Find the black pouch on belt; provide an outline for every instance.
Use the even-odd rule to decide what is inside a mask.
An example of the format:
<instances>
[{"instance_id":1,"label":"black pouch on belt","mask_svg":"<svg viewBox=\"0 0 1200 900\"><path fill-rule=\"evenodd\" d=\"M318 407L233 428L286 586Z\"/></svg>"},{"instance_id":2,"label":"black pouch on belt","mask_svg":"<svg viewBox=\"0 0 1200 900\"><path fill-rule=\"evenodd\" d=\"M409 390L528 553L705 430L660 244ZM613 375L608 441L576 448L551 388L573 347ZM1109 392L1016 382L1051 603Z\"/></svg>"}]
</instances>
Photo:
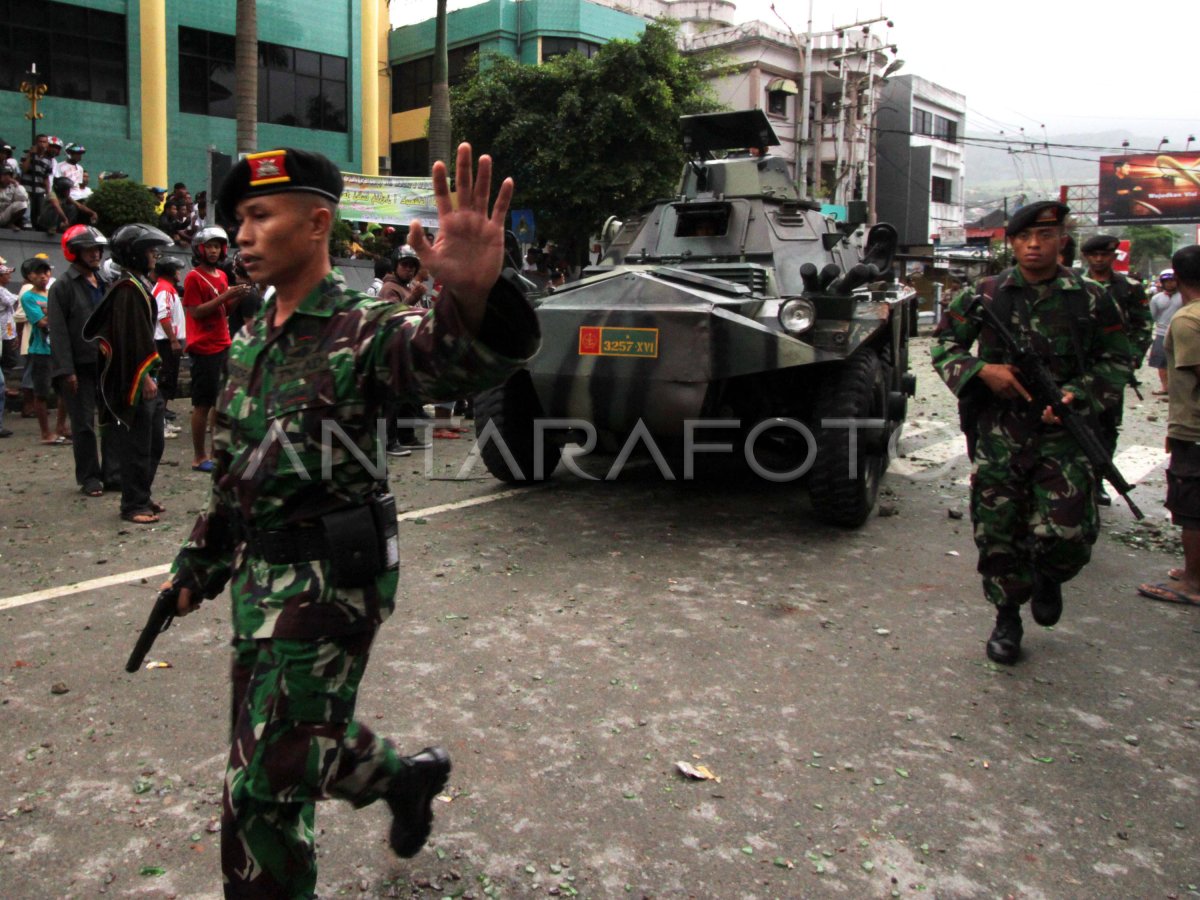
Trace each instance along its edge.
<instances>
[{"instance_id":1,"label":"black pouch on belt","mask_svg":"<svg viewBox=\"0 0 1200 900\"><path fill-rule=\"evenodd\" d=\"M331 582L338 587L359 588L371 583L384 571L398 566L397 528L394 498L389 495L382 495L361 506L326 514L321 520L329 553Z\"/></svg>"}]
</instances>

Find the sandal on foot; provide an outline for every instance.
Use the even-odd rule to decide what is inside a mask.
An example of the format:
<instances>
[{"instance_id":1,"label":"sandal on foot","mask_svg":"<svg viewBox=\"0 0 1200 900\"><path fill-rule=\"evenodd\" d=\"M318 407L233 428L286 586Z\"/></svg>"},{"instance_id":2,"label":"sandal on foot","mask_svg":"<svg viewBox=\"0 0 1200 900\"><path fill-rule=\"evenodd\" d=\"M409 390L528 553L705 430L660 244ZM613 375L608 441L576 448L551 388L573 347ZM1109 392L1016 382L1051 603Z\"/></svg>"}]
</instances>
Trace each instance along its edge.
<instances>
[{"instance_id":1,"label":"sandal on foot","mask_svg":"<svg viewBox=\"0 0 1200 900\"><path fill-rule=\"evenodd\" d=\"M149 508L155 515L167 512L165 506L158 502L153 500L149 501Z\"/></svg>"},{"instance_id":2,"label":"sandal on foot","mask_svg":"<svg viewBox=\"0 0 1200 900\"><path fill-rule=\"evenodd\" d=\"M148 525L158 523L159 517L149 509L126 512L121 513L121 519L128 522L141 525Z\"/></svg>"},{"instance_id":3,"label":"sandal on foot","mask_svg":"<svg viewBox=\"0 0 1200 900\"><path fill-rule=\"evenodd\" d=\"M99 480L87 481L81 488L81 492L87 496L92 497L101 497L104 492L103 484Z\"/></svg>"},{"instance_id":4,"label":"sandal on foot","mask_svg":"<svg viewBox=\"0 0 1200 900\"><path fill-rule=\"evenodd\" d=\"M1177 587L1173 587L1167 583L1153 584L1146 583L1138 586L1137 590L1139 594L1148 598L1170 603L1189 606L1200 606L1200 595L1195 594Z\"/></svg>"},{"instance_id":5,"label":"sandal on foot","mask_svg":"<svg viewBox=\"0 0 1200 900\"><path fill-rule=\"evenodd\" d=\"M215 466L214 462L210 459L206 459L200 463L192 465L192 470L198 472L207 473L211 473Z\"/></svg>"}]
</instances>

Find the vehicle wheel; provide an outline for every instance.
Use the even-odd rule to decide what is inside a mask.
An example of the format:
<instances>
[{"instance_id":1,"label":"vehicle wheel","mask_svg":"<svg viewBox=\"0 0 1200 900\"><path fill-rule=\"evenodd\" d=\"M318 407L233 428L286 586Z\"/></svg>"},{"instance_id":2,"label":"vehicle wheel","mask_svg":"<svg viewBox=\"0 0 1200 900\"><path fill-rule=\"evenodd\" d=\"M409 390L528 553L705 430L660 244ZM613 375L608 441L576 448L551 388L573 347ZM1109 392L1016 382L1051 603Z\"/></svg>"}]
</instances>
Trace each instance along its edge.
<instances>
[{"instance_id":1,"label":"vehicle wheel","mask_svg":"<svg viewBox=\"0 0 1200 900\"><path fill-rule=\"evenodd\" d=\"M887 384L883 367L877 353L864 347L848 359L822 383L813 421L817 450L815 462L809 473L809 493L815 515L825 522L847 527L860 527L869 517L878 497L880 483L888 461L887 441L890 431L887 424L869 428L861 426L857 428L854 455L851 455L851 428L835 425L821 427L824 420L870 419L887 421Z\"/></svg>"},{"instance_id":2,"label":"vehicle wheel","mask_svg":"<svg viewBox=\"0 0 1200 900\"><path fill-rule=\"evenodd\" d=\"M519 484L540 482L549 478L560 461L561 448L550 440L545 432L535 433L534 422L541 414L541 408L528 372L519 371L504 384L480 393L475 399L475 425L477 438L489 437L480 447L480 453L489 472L502 481ZM489 435L489 425L493 426L495 432Z\"/></svg>"}]
</instances>

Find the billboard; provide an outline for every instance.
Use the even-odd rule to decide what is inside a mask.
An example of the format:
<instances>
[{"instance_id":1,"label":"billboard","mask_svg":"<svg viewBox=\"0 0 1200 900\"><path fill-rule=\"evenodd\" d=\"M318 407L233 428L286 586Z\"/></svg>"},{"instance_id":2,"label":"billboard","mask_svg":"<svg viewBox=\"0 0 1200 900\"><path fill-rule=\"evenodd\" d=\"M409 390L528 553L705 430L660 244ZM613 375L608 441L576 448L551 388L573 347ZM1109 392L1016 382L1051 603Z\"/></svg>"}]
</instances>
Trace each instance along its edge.
<instances>
[{"instance_id":1,"label":"billboard","mask_svg":"<svg viewBox=\"0 0 1200 900\"><path fill-rule=\"evenodd\" d=\"M1200 222L1200 152L1185 153L1152 153L1101 157L1099 179L1099 225L1140 224L1175 224Z\"/></svg>"}]
</instances>

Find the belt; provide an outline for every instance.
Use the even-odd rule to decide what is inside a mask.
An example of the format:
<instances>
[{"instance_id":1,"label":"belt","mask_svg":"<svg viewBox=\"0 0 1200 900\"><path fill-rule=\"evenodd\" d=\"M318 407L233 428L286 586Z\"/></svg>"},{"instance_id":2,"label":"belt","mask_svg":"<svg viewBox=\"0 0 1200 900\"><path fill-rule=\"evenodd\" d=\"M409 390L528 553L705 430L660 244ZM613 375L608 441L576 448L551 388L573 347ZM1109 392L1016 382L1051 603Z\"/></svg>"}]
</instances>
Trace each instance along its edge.
<instances>
[{"instance_id":1,"label":"belt","mask_svg":"<svg viewBox=\"0 0 1200 900\"><path fill-rule=\"evenodd\" d=\"M249 553L271 564L292 564L327 558L331 555L323 529L319 527L303 527L290 530L256 531L247 534L245 542Z\"/></svg>"}]
</instances>

